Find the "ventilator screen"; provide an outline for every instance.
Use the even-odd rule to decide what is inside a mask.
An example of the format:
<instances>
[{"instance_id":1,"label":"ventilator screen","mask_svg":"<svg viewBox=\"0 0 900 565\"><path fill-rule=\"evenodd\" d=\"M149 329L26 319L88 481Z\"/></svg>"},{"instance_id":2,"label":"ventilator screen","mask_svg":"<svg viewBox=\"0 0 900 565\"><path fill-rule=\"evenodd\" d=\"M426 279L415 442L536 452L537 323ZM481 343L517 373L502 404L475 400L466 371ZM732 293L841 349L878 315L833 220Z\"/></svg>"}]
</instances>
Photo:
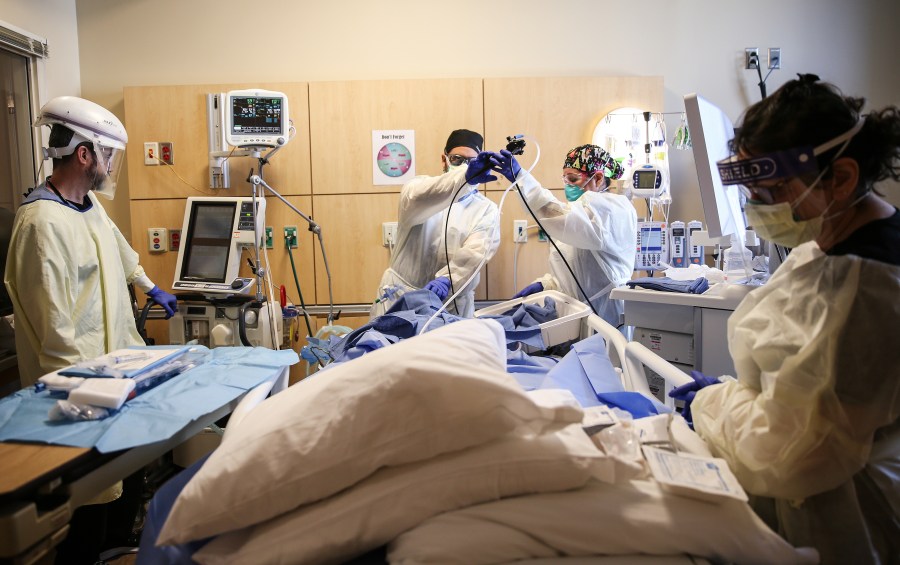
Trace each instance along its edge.
<instances>
[{"instance_id":1,"label":"ventilator screen","mask_svg":"<svg viewBox=\"0 0 900 565\"><path fill-rule=\"evenodd\" d=\"M232 238L232 229L237 208L236 202L207 202L203 203L194 203L190 218L190 222L184 251L185 255L180 279L186 281L225 282L226 273Z\"/></svg>"}]
</instances>

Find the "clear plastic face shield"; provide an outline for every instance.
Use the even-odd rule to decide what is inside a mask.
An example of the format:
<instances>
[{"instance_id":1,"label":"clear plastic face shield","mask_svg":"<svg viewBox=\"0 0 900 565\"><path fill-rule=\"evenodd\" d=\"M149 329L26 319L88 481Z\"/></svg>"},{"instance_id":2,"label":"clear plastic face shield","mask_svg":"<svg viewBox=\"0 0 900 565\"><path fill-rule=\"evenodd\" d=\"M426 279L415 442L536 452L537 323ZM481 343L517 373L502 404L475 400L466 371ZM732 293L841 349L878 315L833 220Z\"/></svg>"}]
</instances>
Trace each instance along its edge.
<instances>
[{"instance_id":1,"label":"clear plastic face shield","mask_svg":"<svg viewBox=\"0 0 900 565\"><path fill-rule=\"evenodd\" d=\"M840 215L843 211L831 216L825 216L835 201L831 201L819 215L806 219L800 219L795 213L799 206L810 194L826 173L832 163L840 157L864 123L864 118L860 118L856 125L848 131L817 147L796 148L743 159L736 156L717 162L723 185L738 185L748 200L744 210L749 222L761 237L777 244L792 248L819 237L825 219ZM816 175L815 179L795 200L778 202L780 192L793 178ZM820 170L815 157L839 145L840 148L827 166Z\"/></svg>"},{"instance_id":2,"label":"clear plastic face shield","mask_svg":"<svg viewBox=\"0 0 900 565\"><path fill-rule=\"evenodd\" d=\"M815 181L809 186L809 190L818 183L827 171L827 167L820 171L815 157L837 146L842 145L832 161L838 159L850 142L863 126L865 118L861 116L857 123L848 131L818 146L794 148L746 158L735 155L717 162L717 166L722 183L724 186L736 185L750 202L761 204L773 204L778 190L792 178L807 175L817 174ZM769 184L769 181L782 181Z\"/></svg>"},{"instance_id":3,"label":"clear plastic face shield","mask_svg":"<svg viewBox=\"0 0 900 565\"><path fill-rule=\"evenodd\" d=\"M115 195L117 184L117 179L122 167L125 150L111 147L107 147L100 145L98 141L94 139L94 154L98 161L97 166L97 170L99 177L93 188L95 193L108 199L112 200Z\"/></svg>"}]
</instances>

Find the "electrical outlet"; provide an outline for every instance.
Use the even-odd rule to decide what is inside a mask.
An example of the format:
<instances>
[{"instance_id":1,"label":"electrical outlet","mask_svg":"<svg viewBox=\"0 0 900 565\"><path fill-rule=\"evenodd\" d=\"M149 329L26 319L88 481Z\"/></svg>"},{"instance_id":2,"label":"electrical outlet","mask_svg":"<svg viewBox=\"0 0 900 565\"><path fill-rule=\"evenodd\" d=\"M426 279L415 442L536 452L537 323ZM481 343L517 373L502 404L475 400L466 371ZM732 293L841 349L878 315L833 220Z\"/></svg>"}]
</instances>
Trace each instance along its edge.
<instances>
[{"instance_id":1,"label":"electrical outlet","mask_svg":"<svg viewBox=\"0 0 900 565\"><path fill-rule=\"evenodd\" d=\"M297 240L297 226L286 226L283 228L284 234L284 238L286 249L289 245L290 248L295 249L298 247Z\"/></svg>"},{"instance_id":2,"label":"electrical outlet","mask_svg":"<svg viewBox=\"0 0 900 565\"><path fill-rule=\"evenodd\" d=\"M171 142L159 142L159 150L160 152L159 157L161 162L167 165L174 165L174 144Z\"/></svg>"},{"instance_id":3,"label":"electrical outlet","mask_svg":"<svg viewBox=\"0 0 900 565\"><path fill-rule=\"evenodd\" d=\"M396 235L398 224L397 222L383 222L382 224L383 246L390 247L396 244Z\"/></svg>"},{"instance_id":4,"label":"electrical outlet","mask_svg":"<svg viewBox=\"0 0 900 565\"><path fill-rule=\"evenodd\" d=\"M274 249L273 238L273 227L269 226L265 226L265 247L268 249Z\"/></svg>"},{"instance_id":5,"label":"electrical outlet","mask_svg":"<svg viewBox=\"0 0 900 565\"><path fill-rule=\"evenodd\" d=\"M773 48L769 47L768 50L768 69L772 70L781 68L781 48Z\"/></svg>"},{"instance_id":6,"label":"electrical outlet","mask_svg":"<svg viewBox=\"0 0 900 565\"><path fill-rule=\"evenodd\" d=\"M514 230L514 234L513 241L516 243L523 243L527 242L528 235L527 232L527 220L514 220L513 224Z\"/></svg>"},{"instance_id":7,"label":"electrical outlet","mask_svg":"<svg viewBox=\"0 0 900 565\"><path fill-rule=\"evenodd\" d=\"M144 164L150 166L154 166L159 164L159 144L156 142L144 142Z\"/></svg>"},{"instance_id":8,"label":"electrical outlet","mask_svg":"<svg viewBox=\"0 0 900 565\"><path fill-rule=\"evenodd\" d=\"M750 70L756 69L760 68L759 53L759 49L755 47L749 47L745 49L745 69Z\"/></svg>"},{"instance_id":9,"label":"electrical outlet","mask_svg":"<svg viewBox=\"0 0 900 565\"><path fill-rule=\"evenodd\" d=\"M173 229L169 229L169 251L178 251L180 247L181 235L181 229L171 228Z\"/></svg>"},{"instance_id":10,"label":"electrical outlet","mask_svg":"<svg viewBox=\"0 0 900 565\"><path fill-rule=\"evenodd\" d=\"M150 252L164 252L168 250L168 236L166 228L148 228L148 248Z\"/></svg>"}]
</instances>

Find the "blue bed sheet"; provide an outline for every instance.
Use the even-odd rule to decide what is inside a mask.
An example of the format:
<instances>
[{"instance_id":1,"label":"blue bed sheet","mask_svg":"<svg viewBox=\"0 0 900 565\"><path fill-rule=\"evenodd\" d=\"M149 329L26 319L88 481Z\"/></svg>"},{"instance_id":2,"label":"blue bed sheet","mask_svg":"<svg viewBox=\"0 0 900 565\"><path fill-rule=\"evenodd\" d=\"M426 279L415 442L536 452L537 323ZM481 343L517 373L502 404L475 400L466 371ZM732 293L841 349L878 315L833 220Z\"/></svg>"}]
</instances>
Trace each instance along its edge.
<instances>
[{"instance_id":1,"label":"blue bed sheet","mask_svg":"<svg viewBox=\"0 0 900 565\"><path fill-rule=\"evenodd\" d=\"M273 376L284 367L300 361L294 350L275 351L263 348L239 347L223 347L209 350L207 362L171 379L125 403L122 408L104 420L51 422L47 418L51 407L61 398L47 391L35 392L33 388L24 389L0 400L0 441L27 441L79 447L95 448L102 453L118 451L169 439L193 421L222 407Z\"/></svg>"},{"instance_id":2,"label":"blue bed sheet","mask_svg":"<svg viewBox=\"0 0 900 565\"><path fill-rule=\"evenodd\" d=\"M382 315L340 338L331 337L327 344L316 343L319 348L327 348L333 365L355 359L375 350L417 335L428 321L441 307L442 303L433 292L426 290L416 290L404 294ZM556 313L555 304L542 307L533 304L526 308L519 308L508 315L484 317L496 320L504 327L507 343L513 345L523 343L542 349L544 345L538 325L539 320L555 319ZM427 328L432 330L463 319L447 312L442 312Z\"/></svg>"},{"instance_id":3,"label":"blue bed sheet","mask_svg":"<svg viewBox=\"0 0 900 565\"><path fill-rule=\"evenodd\" d=\"M512 365L508 366L508 370L525 390L546 389L566 389L572 392L583 407L603 405L619 408L631 413L633 417L640 418L672 411L654 399L648 398L638 393L625 391L619 376L612 365L607 354L603 337L598 334L572 344L570 351L558 362L540 363L535 360L540 359L520 352L508 356L508 362L512 358Z\"/></svg>"}]
</instances>

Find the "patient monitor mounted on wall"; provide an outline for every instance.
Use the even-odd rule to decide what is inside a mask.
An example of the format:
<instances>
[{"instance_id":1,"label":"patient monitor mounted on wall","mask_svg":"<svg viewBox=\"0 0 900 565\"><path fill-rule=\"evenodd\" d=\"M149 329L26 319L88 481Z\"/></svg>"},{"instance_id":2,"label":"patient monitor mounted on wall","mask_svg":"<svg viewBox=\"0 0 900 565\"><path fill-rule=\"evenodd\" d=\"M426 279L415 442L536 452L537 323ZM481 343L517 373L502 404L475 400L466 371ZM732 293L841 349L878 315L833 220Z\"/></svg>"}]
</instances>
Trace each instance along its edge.
<instances>
[{"instance_id":1,"label":"patient monitor mounted on wall","mask_svg":"<svg viewBox=\"0 0 900 565\"><path fill-rule=\"evenodd\" d=\"M284 93L259 89L229 91L225 97L225 140L231 146L245 148L280 147L289 141L289 126L288 99Z\"/></svg>"},{"instance_id":2,"label":"patient monitor mounted on wall","mask_svg":"<svg viewBox=\"0 0 900 565\"><path fill-rule=\"evenodd\" d=\"M260 156L261 149L271 149L269 155L287 144L291 138L291 127L288 99L284 93L259 89L249 89L207 94L207 110L210 180L210 188L230 188L229 157Z\"/></svg>"}]
</instances>

